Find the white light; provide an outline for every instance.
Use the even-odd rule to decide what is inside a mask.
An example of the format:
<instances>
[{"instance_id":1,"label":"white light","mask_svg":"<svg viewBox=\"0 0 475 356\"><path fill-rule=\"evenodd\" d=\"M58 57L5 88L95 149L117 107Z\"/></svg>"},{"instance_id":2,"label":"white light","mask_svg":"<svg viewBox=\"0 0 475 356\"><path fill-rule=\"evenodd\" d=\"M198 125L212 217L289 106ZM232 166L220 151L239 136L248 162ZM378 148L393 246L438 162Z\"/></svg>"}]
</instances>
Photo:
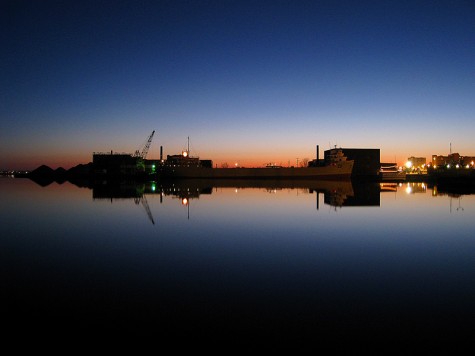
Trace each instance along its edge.
<instances>
[{"instance_id":1,"label":"white light","mask_svg":"<svg viewBox=\"0 0 475 356\"><path fill-rule=\"evenodd\" d=\"M405 190L405 191L407 194L411 194L412 192L412 188L409 186L407 186Z\"/></svg>"},{"instance_id":2,"label":"white light","mask_svg":"<svg viewBox=\"0 0 475 356\"><path fill-rule=\"evenodd\" d=\"M407 168L411 168L412 166L412 162L411 161L407 161L405 164L405 165Z\"/></svg>"}]
</instances>

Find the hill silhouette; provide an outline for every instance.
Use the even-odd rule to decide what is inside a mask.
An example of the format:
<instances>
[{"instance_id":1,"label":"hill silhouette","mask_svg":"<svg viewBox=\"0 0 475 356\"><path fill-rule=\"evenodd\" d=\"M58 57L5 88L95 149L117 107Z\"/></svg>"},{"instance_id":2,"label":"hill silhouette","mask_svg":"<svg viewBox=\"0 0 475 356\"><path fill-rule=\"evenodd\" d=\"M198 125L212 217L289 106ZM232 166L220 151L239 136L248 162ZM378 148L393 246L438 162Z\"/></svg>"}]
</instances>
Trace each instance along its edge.
<instances>
[{"instance_id":1,"label":"hill silhouette","mask_svg":"<svg viewBox=\"0 0 475 356\"><path fill-rule=\"evenodd\" d=\"M89 186L88 182L91 177L92 171L92 162L87 164L80 164L71 168L67 170L62 167L60 167L55 170L50 167L46 165L42 165L32 171L28 174L26 176L38 184L42 186L47 186L54 182L61 184L67 181L79 186Z\"/></svg>"}]
</instances>

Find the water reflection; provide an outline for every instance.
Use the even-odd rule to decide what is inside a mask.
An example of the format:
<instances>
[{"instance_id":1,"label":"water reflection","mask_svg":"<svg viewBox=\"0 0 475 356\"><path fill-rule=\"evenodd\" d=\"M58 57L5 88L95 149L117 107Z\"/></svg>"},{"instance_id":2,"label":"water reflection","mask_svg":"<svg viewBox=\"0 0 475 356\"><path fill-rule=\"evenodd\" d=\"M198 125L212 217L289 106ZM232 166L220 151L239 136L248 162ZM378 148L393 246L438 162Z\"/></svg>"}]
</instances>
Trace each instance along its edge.
<instances>
[{"instance_id":1,"label":"water reflection","mask_svg":"<svg viewBox=\"0 0 475 356\"><path fill-rule=\"evenodd\" d=\"M447 195L456 197L464 195L470 195L475 194L475 182L466 184L454 183L450 184L446 182L438 183L416 182L386 182L384 183L380 183L380 192L397 192L403 190L405 193L410 194L426 193L427 191L431 191L433 196L442 196Z\"/></svg>"},{"instance_id":2,"label":"water reflection","mask_svg":"<svg viewBox=\"0 0 475 356\"><path fill-rule=\"evenodd\" d=\"M424 194L430 191L432 196L447 196L459 199L463 195L475 193L475 189L472 184L437 184L421 182L377 182L342 180L265 180L228 179L222 180L188 179L186 180L140 182L111 180L70 182L80 187L86 187L92 190L93 201L109 200L112 204L115 200L133 200L136 205L141 205L151 223L156 224L146 196L158 196L161 204L165 198L171 197L187 208L189 219L191 202L203 195L211 195L219 189L226 188L233 189L237 193L244 189L252 189L263 190L272 194L284 191L315 195L315 206L317 210L321 209L321 202L337 211L342 208L353 207L381 207L381 194L388 193L403 193L407 195ZM35 182L43 187L48 186L41 182ZM460 205L458 211L463 209ZM61 185L65 182L57 182Z\"/></svg>"},{"instance_id":3,"label":"water reflection","mask_svg":"<svg viewBox=\"0 0 475 356\"><path fill-rule=\"evenodd\" d=\"M0 182L0 220L7 259L2 259L2 270L8 271L7 288L16 308L8 307L13 314L7 323L18 318L38 332L46 320L53 320L60 330L79 329L81 335L95 323L98 335L112 328L154 337L170 335L188 339L189 335L234 341L236 334L246 332L250 336L280 338L293 332L314 342L316 335L352 335L359 332L374 341L376 332L387 333L392 341L419 336L428 330L443 336L448 332L471 330L475 320L475 241L473 237L474 196L464 195L471 191L419 183L391 183L283 181L188 181L138 183L106 181L84 182L82 190L69 183L53 184L44 188L27 180L7 179ZM192 218L188 221L183 213L191 210Z\"/></svg>"},{"instance_id":4,"label":"water reflection","mask_svg":"<svg viewBox=\"0 0 475 356\"><path fill-rule=\"evenodd\" d=\"M320 198L322 194L324 203L335 208L355 206L380 206L379 196L380 188L377 183L353 184L351 180L337 181L327 181L323 180L315 181L273 180L244 180L184 180L160 182L152 182L144 183L104 181L92 183L93 200L110 200L112 203L114 199L133 199L137 204L142 203L150 215L145 195L156 195L160 197L160 203L164 202L163 198L168 196L179 199L182 205L189 206L192 199L197 199L202 195L212 195L214 190L221 188L234 188L236 193L243 189L262 189L270 193L286 190L316 195L316 209L320 208Z\"/></svg>"}]
</instances>

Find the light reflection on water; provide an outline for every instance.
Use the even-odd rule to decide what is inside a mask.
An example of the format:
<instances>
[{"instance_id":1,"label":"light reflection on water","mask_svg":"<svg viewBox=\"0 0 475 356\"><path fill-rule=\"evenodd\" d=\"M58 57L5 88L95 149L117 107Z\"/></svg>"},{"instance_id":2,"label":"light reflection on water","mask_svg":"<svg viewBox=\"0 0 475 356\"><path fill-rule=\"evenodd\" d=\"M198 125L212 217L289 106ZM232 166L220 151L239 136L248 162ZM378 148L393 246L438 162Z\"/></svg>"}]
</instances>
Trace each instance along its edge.
<instances>
[{"instance_id":1,"label":"light reflection on water","mask_svg":"<svg viewBox=\"0 0 475 356\"><path fill-rule=\"evenodd\" d=\"M41 187L26 179L0 179L2 242L7 255L3 261L9 296L18 308L12 308L12 318L23 318L35 325L45 318L80 328L96 326L132 331L139 321L147 332L160 328L161 335L188 332L205 337L213 330L229 337L237 332L263 337L293 332L309 336L329 331L349 334L363 330L367 332L402 332L407 336L427 329L453 330L472 323L475 312L475 241L472 235L475 212L475 195L456 194L423 184L392 184L341 182L245 182L241 181L128 184L98 184L91 188L80 188L67 182Z\"/></svg>"}]
</instances>

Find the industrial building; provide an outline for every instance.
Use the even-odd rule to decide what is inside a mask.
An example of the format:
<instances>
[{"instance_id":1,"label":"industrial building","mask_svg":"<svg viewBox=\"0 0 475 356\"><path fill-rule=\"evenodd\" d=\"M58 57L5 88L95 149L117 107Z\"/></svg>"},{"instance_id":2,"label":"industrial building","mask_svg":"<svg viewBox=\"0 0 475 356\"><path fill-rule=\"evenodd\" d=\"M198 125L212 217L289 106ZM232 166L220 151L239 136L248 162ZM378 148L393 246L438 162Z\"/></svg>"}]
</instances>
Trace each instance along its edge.
<instances>
[{"instance_id":1,"label":"industrial building","mask_svg":"<svg viewBox=\"0 0 475 356\"><path fill-rule=\"evenodd\" d=\"M146 157L155 131L152 131L145 144L142 151L137 150L135 154L119 153L115 153L112 151L106 153L100 152L93 152L93 158L92 167L94 175L117 176L136 176L143 175L144 173L153 171L154 165L146 161Z\"/></svg>"},{"instance_id":2,"label":"industrial building","mask_svg":"<svg viewBox=\"0 0 475 356\"><path fill-rule=\"evenodd\" d=\"M112 151L109 153L93 153L93 170L94 174L99 175L119 176L120 175L127 176L132 175L136 175L145 171L144 166L140 161L140 158L133 156L129 154L121 153L117 154Z\"/></svg>"}]
</instances>

